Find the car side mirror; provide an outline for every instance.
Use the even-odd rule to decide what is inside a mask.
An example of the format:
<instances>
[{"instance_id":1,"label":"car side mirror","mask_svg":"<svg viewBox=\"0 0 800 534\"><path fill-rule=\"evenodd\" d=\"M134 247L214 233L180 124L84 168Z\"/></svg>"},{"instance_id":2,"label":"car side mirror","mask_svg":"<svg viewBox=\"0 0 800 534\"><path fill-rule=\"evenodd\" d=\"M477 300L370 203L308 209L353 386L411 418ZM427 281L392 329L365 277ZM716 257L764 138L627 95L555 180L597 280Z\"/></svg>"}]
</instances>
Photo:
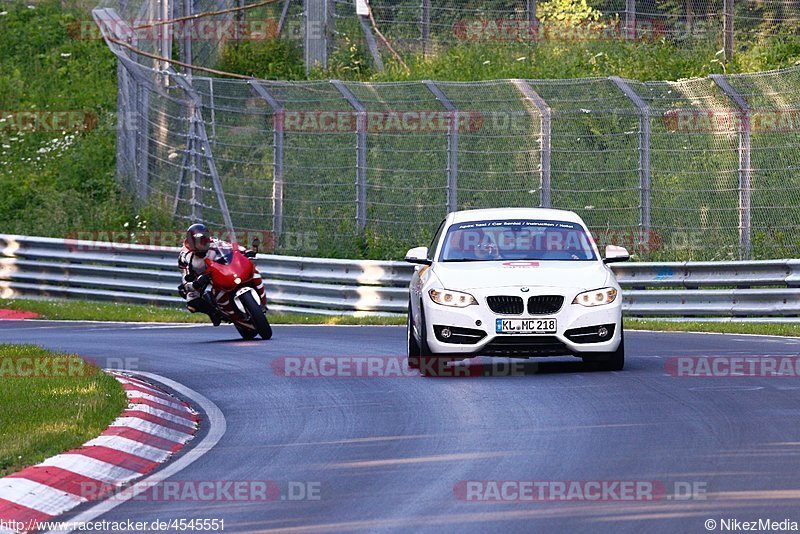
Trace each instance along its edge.
<instances>
[{"instance_id":1,"label":"car side mirror","mask_svg":"<svg viewBox=\"0 0 800 534\"><path fill-rule=\"evenodd\" d=\"M423 246L421 247L416 247L409 250L406 254L404 261L415 264L424 265L431 265L432 261L428 257L428 248Z\"/></svg>"},{"instance_id":2,"label":"car side mirror","mask_svg":"<svg viewBox=\"0 0 800 534\"><path fill-rule=\"evenodd\" d=\"M626 248L613 245L607 245L605 251L605 258L603 259L603 263L607 264L627 261L630 259L630 255Z\"/></svg>"}]
</instances>

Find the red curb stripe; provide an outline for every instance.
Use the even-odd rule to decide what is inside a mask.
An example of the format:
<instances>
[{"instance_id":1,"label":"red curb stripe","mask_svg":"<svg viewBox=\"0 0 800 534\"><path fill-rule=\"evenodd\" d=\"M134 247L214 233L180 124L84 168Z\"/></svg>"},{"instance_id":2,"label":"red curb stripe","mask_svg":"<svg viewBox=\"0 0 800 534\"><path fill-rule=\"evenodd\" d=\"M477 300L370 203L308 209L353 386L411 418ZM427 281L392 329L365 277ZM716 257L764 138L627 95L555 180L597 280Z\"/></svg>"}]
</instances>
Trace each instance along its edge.
<instances>
[{"instance_id":1,"label":"red curb stripe","mask_svg":"<svg viewBox=\"0 0 800 534\"><path fill-rule=\"evenodd\" d=\"M191 404L178 398L173 396L167 392L160 389L157 385L151 384L139 379L123 375L114 375L123 381L128 381L135 385L139 385L149 390L153 390L161 394L160 396L167 395L167 397L171 402L182 405L188 408L191 408Z\"/></svg>"},{"instance_id":2,"label":"red curb stripe","mask_svg":"<svg viewBox=\"0 0 800 534\"><path fill-rule=\"evenodd\" d=\"M153 435L134 428L119 426L111 426L103 432L103 436L119 436L163 450L174 453L182 448L184 444L172 441L162 437Z\"/></svg>"},{"instance_id":3,"label":"red curb stripe","mask_svg":"<svg viewBox=\"0 0 800 534\"><path fill-rule=\"evenodd\" d=\"M37 313L28 311L24 311L7 309L0 309L0 320L12 320L35 319L41 316Z\"/></svg>"},{"instance_id":4,"label":"red curb stripe","mask_svg":"<svg viewBox=\"0 0 800 534\"><path fill-rule=\"evenodd\" d=\"M143 474L150 472L157 467L159 463L122 451L103 446L90 446L68 451L63 454L78 454L104 462L132 471Z\"/></svg>"},{"instance_id":5,"label":"red curb stripe","mask_svg":"<svg viewBox=\"0 0 800 534\"><path fill-rule=\"evenodd\" d=\"M0 519L6 521L31 522L48 520L54 517L39 511L0 498Z\"/></svg>"},{"instance_id":6,"label":"red curb stripe","mask_svg":"<svg viewBox=\"0 0 800 534\"><path fill-rule=\"evenodd\" d=\"M137 410L125 410L119 417L135 417L164 427L173 430L189 435L193 435L196 431L196 429L192 427L179 424L146 412Z\"/></svg>"},{"instance_id":7,"label":"red curb stripe","mask_svg":"<svg viewBox=\"0 0 800 534\"><path fill-rule=\"evenodd\" d=\"M141 404L149 406L171 414L180 417L193 421L199 421L199 417L195 414L159 403L149 399L135 397L131 397L127 399L129 404Z\"/></svg>"},{"instance_id":8,"label":"red curb stripe","mask_svg":"<svg viewBox=\"0 0 800 534\"><path fill-rule=\"evenodd\" d=\"M57 467L49 466L33 466L16 473L7 476L7 478L22 478L36 482L51 487L55 489L81 497L86 497L89 495L95 495L99 493L98 497L102 495L113 487L98 480Z\"/></svg>"},{"instance_id":9,"label":"red curb stripe","mask_svg":"<svg viewBox=\"0 0 800 534\"><path fill-rule=\"evenodd\" d=\"M135 391L157 397L170 402L175 402L175 399L167 394L159 391L134 385L133 384L123 383L123 388L127 391Z\"/></svg>"},{"instance_id":10,"label":"red curb stripe","mask_svg":"<svg viewBox=\"0 0 800 534\"><path fill-rule=\"evenodd\" d=\"M158 387L153 384L148 383L144 381L133 377L122 375L115 375L118 379L124 381L145 387L151 389L157 390L163 392Z\"/></svg>"}]
</instances>

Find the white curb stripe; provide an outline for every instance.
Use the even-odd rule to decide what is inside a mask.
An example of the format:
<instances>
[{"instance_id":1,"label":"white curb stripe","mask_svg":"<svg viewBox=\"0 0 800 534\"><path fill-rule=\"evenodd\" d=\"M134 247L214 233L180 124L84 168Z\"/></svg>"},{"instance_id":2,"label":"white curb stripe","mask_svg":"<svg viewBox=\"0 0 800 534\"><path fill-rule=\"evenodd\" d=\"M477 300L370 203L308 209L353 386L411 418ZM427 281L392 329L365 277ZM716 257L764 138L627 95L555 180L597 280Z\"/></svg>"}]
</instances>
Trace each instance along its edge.
<instances>
[{"instance_id":1,"label":"white curb stripe","mask_svg":"<svg viewBox=\"0 0 800 534\"><path fill-rule=\"evenodd\" d=\"M128 399L133 398L140 398L150 400L164 405L171 408L177 409L184 410L188 413L193 413L187 407L181 404L171 402L159 397L154 396L149 394L137 391L126 391L126 396Z\"/></svg>"},{"instance_id":2,"label":"white curb stripe","mask_svg":"<svg viewBox=\"0 0 800 534\"><path fill-rule=\"evenodd\" d=\"M172 402L169 397L167 393L132 382L118 379L116 380L120 380L123 384L135 387L139 390L144 390L138 392L143 392L151 395L162 400L164 402ZM130 391L138 391L136 390L126 390L126 393Z\"/></svg>"},{"instance_id":3,"label":"white curb stripe","mask_svg":"<svg viewBox=\"0 0 800 534\"><path fill-rule=\"evenodd\" d=\"M188 428L195 428L196 426L193 420L164 411L145 404L129 404L129 410L133 410L145 412Z\"/></svg>"},{"instance_id":4,"label":"white curb stripe","mask_svg":"<svg viewBox=\"0 0 800 534\"><path fill-rule=\"evenodd\" d=\"M184 443L191 439L191 435L156 424L137 417L120 417L113 422L111 426L116 427L120 426L133 428L152 435L166 439L173 442Z\"/></svg>"},{"instance_id":5,"label":"white curb stripe","mask_svg":"<svg viewBox=\"0 0 800 534\"><path fill-rule=\"evenodd\" d=\"M62 454L46 460L38 465L58 467L65 470L109 484L116 484L129 481L134 478L142 476L143 474L79 454Z\"/></svg>"},{"instance_id":6,"label":"white curb stripe","mask_svg":"<svg viewBox=\"0 0 800 534\"><path fill-rule=\"evenodd\" d=\"M209 428L207 433L200 442L178 459L157 472L141 480L139 485L131 492L127 492L125 497L101 501L73 518L72 521L78 523L88 523L128 501L154 485L158 484L178 474L215 447L225 433L227 427L225 418L222 412L212 401L195 391L181 384L154 374L146 373L138 373L144 376L163 383L189 399L203 410L207 416ZM62 531L57 534L68 534L68 531Z\"/></svg>"},{"instance_id":7,"label":"white curb stripe","mask_svg":"<svg viewBox=\"0 0 800 534\"><path fill-rule=\"evenodd\" d=\"M83 446L102 446L128 453L151 461L161 463L170 456L170 452L139 442L120 436L104 435L88 442Z\"/></svg>"},{"instance_id":8,"label":"white curb stripe","mask_svg":"<svg viewBox=\"0 0 800 534\"><path fill-rule=\"evenodd\" d=\"M46 485L23 478L5 478L0 483L0 498L52 516L62 513L64 510L72 508L86 501L84 498L58 490Z\"/></svg>"},{"instance_id":9,"label":"white curb stripe","mask_svg":"<svg viewBox=\"0 0 800 534\"><path fill-rule=\"evenodd\" d=\"M149 398L166 409L130 402L127 410L140 412L140 416L120 416L109 426L113 429L126 428L143 433L142 442L120 435L104 434L86 443L84 447L102 447L117 452L105 461L94 458L78 451L57 455L37 465L42 468L57 468L65 472L65 480L59 480L59 485L76 483L85 477L111 487L120 487L143 478L142 473L108 462L137 458L147 462L162 463L172 456L174 452L161 449L148 443L148 436L170 443L176 449L194 438L197 422L164 410L178 409L194 416L197 412L167 392L122 378L116 372L112 372L116 379L153 392L152 395L138 391L126 392L129 397ZM48 485L49 480L35 481L22 477L0 478L0 499L28 509L44 516L56 517L87 501L89 496L76 495ZM187 397L199 402L210 418L209 432L200 444L169 466L146 478L143 482L157 483L180 471L213 447L225 432L225 420L218 408L203 396L179 384L156 375L140 373L178 391ZM119 499L102 500L80 516L83 516L107 508L113 508L125 501ZM186 428L185 432L142 419L141 416L160 418L164 425L178 425ZM8 527L0 528L0 534L14 534ZM13 510L8 520L15 521Z\"/></svg>"}]
</instances>

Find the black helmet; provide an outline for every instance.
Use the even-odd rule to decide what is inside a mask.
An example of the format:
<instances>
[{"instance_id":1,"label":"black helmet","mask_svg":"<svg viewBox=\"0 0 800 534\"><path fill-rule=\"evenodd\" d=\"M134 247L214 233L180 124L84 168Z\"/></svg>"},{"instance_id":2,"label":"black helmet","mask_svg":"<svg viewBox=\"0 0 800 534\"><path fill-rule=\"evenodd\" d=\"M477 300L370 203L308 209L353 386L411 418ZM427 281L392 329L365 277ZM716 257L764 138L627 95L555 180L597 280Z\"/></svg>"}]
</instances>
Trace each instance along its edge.
<instances>
[{"instance_id":1,"label":"black helmet","mask_svg":"<svg viewBox=\"0 0 800 534\"><path fill-rule=\"evenodd\" d=\"M187 247L193 252L203 255L208 251L211 243L211 235L206 226L200 222L192 225L187 229L186 238Z\"/></svg>"}]
</instances>

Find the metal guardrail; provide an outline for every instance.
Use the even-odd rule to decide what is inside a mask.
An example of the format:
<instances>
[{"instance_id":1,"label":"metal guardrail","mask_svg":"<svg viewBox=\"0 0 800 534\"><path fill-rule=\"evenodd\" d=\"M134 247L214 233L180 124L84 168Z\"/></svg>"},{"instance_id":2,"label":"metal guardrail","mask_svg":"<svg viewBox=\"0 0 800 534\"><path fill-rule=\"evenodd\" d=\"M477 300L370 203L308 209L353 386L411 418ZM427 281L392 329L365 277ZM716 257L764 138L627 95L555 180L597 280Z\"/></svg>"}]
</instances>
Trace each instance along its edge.
<instances>
[{"instance_id":1,"label":"metal guardrail","mask_svg":"<svg viewBox=\"0 0 800 534\"><path fill-rule=\"evenodd\" d=\"M177 269L177 249L0 234L0 297L52 297L170 305L181 305L175 291L180 276ZM623 309L629 316L713 316L717 317L768 316L800 316L800 260L769 260L771 261L638 263L615 264L613 268L624 291ZM401 262L310 258L259 254L257 264L264 276L270 308L276 311L329 314L399 314L405 312L408 298L407 285L414 266Z\"/></svg>"}]
</instances>

